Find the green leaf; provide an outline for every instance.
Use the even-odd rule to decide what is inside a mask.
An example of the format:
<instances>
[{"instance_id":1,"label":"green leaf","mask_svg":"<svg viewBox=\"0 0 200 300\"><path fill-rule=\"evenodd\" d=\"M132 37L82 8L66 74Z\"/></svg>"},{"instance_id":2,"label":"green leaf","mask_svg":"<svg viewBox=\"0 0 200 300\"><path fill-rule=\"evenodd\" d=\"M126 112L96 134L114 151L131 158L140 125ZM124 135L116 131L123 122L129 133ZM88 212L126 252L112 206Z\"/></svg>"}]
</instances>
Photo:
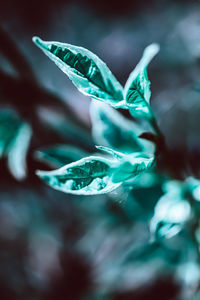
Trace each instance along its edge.
<instances>
[{"instance_id":1,"label":"green leaf","mask_svg":"<svg viewBox=\"0 0 200 300\"><path fill-rule=\"evenodd\" d=\"M159 51L159 46L156 44L150 44L144 51L142 58L136 67L130 75L126 83L124 90L124 97L131 114L135 117L141 117L147 119L152 119L152 114L149 101L150 101L151 92L150 89L150 82L147 75L147 67L150 62L153 58Z\"/></svg>"},{"instance_id":2,"label":"green leaf","mask_svg":"<svg viewBox=\"0 0 200 300\"><path fill-rule=\"evenodd\" d=\"M135 178L138 175L148 170L153 166L154 162L154 158L149 158L140 154L135 154L137 155L127 155L115 166L115 170L113 170L112 181L116 183Z\"/></svg>"},{"instance_id":3,"label":"green leaf","mask_svg":"<svg viewBox=\"0 0 200 300\"><path fill-rule=\"evenodd\" d=\"M37 175L53 188L61 191L67 193L83 195L90 195L107 193L112 191L121 185L121 183L113 183L111 179L111 168L114 167L114 162L108 160L100 157L91 156L72 163L61 168L53 171L37 171Z\"/></svg>"},{"instance_id":4,"label":"green leaf","mask_svg":"<svg viewBox=\"0 0 200 300\"><path fill-rule=\"evenodd\" d=\"M2 109L0 112L0 157L5 156L10 146L11 142L12 142L20 125L20 121L19 117L15 112L15 111L8 109Z\"/></svg>"},{"instance_id":5,"label":"green leaf","mask_svg":"<svg viewBox=\"0 0 200 300\"><path fill-rule=\"evenodd\" d=\"M17 179L20 180L24 179L26 176L26 157L30 142L32 134L32 130L29 124L22 122L16 134L16 135L12 142L12 144L9 149L7 155L8 167L13 176Z\"/></svg>"},{"instance_id":6,"label":"green leaf","mask_svg":"<svg viewBox=\"0 0 200 300\"><path fill-rule=\"evenodd\" d=\"M33 40L38 47L63 71L80 91L84 94L91 97L99 100L104 101L112 105L117 107L121 107L124 105L123 96L123 88L117 80L103 61L90 51L86 49L72 45L64 43L54 42L46 42L37 37L34 37Z\"/></svg>"},{"instance_id":7,"label":"green leaf","mask_svg":"<svg viewBox=\"0 0 200 300\"><path fill-rule=\"evenodd\" d=\"M21 120L15 111L8 109L2 109L0 112L0 157L5 156L7 159L7 164L9 169L11 173L16 179L21 180L25 178L26 174L26 156L28 149L32 133L31 127L26 123Z\"/></svg>"},{"instance_id":8,"label":"green leaf","mask_svg":"<svg viewBox=\"0 0 200 300\"><path fill-rule=\"evenodd\" d=\"M65 145L59 144L61 145L48 146L50 147L43 148L39 150L35 153L36 158L42 161L47 163L51 166L56 168L61 167L72 162L80 159L86 156L86 152L73 146Z\"/></svg>"},{"instance_id":9,"label":"green leaf","mask_svg":"<svg viewBox=\"0 0 200 300\"><path fill-rule=\"evenodd\" d=\"M108 105L95 101L91 103L90 110L90 114L92 122L92 134L94 139L97 144L101 145L126 153L130 153L142 151L144 150L141 139L139 139L137 135L141 133L141 130L137 124L129 120L124 117L118 112Z\"/></svg>"},{"instance_id":10,"label":"green leaf","mask_svg":"<svg viewBox=\"0 0 200 300\"><path fill-rule=\"evenodd\" d=\"M183 224L190 218L191 208L189 203L184 196L183 185L180 181L171 181L166 184L164 188L166 192L159 200L155 207L154 214L150 224L150 228L151 232L155 238L165 237L166 238L171 238L182 230Z\"/></svg>"}]
</instances>

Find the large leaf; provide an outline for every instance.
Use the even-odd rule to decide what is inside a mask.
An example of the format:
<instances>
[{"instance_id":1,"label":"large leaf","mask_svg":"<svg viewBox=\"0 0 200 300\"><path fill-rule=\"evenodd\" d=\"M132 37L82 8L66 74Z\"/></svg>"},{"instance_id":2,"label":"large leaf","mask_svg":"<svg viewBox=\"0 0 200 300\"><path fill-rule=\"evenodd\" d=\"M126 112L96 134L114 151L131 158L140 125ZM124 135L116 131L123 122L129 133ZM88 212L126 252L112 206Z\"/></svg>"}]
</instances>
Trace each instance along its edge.
<instances>
[{"instance_id":1,"label":"large leaf","mask_svg":"<svg viewBox=\"0 0 200 300\"><path fill-rule=\"evenodd\" d=\"M141 130L137 124L129 120L124 117L118 112L108 105L95 101L91 103L90 114L92 122L92 132L94 140L97 144L101 145L121 151L127 153L138 152L144 150L141 139L139 139L137 135L141 133Z\"/></svg>"},{"instance_id":2,"label":"large leaf","mask_svg":"<svg viewBox=\"0 0 200 300\"><path fill-rule=\"evenodd\" d=\"M54 42L46 42L37 37L34 37L33 40L37 46L41 48L46 55L71 79L74 84L82 93L98 100L105 101L110 104L114 106L119 107L123 106L123 88L117 80L103 61L90 51L86 49L72 45L64 43Z\"/></svg>"},{"instance_id":3,"label":"large leaf","mask_svg":"<svg viewBox=\"0 0 200 300\"><path fill-rule=\"evenodd\" d=\"M112 174L111 169L116 163L100 157L91 156L72 163L61 168L53 171L38 171L37 174L40 177L48 184L53 188L61 191L66 193L88 195L101 194L113 191L115 189L120 186L121 183L113 183L111 179Z\"/></svg>"},{"instance_id":4,"label":"large leaf","mask_svg":"<svg viewBox=\"0 0 200 300\"><path fill-rule=\"evenodd\" d=\"M112 178L113 182L117 183L123 181L131 179L133 179L138 175L148 170L153 166L154 162L154 158L149 158L140 154L135 154L137 155L128 155L123 158L119 162L117 166L115 166L115 170L113 170L113 174Z\"/></svg>"},{"instance_id":5,"label":"large leaf","mask_svg":"<svg viewBox=\"0 0 200 300\"><path fill-rule=\"evenodd\" d=\"M39 149L35 154L36 158L47 163L51 166L56 168L61 167L74 161L76 161L86 156L86 152L82 150L72 146L62 144L58 144L58 145L51 146Z\"/></svg>"},{"instance_id":6,"label":"large leaf","mask_svg":"<svg viewBox=\"0 0 200 300\"><path fill-rule=\"evenodd\" d=\"M156 44L150 44L144 51L142 58L136 67L130 75L125 86L124 91L124 96L127 105L131 113L135 117L142 117L148 119L152 119L152 114L149 102L151 94L150 87L150 82L147 75L147 67L150 62L153 58L159 51L159 46Z\"/></svg>"}]
</instances>

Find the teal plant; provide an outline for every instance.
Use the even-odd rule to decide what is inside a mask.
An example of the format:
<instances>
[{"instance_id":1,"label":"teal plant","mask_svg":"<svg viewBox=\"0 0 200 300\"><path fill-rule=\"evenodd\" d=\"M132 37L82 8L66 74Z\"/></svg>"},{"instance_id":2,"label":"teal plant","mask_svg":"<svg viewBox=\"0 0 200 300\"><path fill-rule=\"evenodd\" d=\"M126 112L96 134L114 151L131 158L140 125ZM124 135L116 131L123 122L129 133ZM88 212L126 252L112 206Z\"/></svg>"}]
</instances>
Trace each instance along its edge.
<instances>
[{"instance_id":1,"label":"teal plant","mask_svg":"<svg viewBox=\"0 0 200 300\"><path fill-rule=\"evenodd\" d=\"M165 251L172 251L165 241L183 235L190 246L189 252L194 251L193 259L190 263L196 266L200 261L199 239L200 223L199 188L200 182L197 178L185 176L183 171L178 169L174 163L173 158L163 135L158 125L150 105L150 82L147 75L147 67L159 50L158 44L152 44L146 48L140 61L128 78L124 89L103 61L90 51L83 48L63 43L42 41L39 37L34 37L33 41L70 79L79 91L93 99L90 110L93 140L97 144L96 148L100 152L89 155L77 149L71 153L69 146L57 146L39 150L38 154L40 158L60 167L52 171L37 171L38 176L53 188L63 192L78 195L92 195L108 193L117 190L120 196L125 190L133 191L135 187L141 189L158 185L162 187L163 193L158 201L154 200L155 206L149 221L151 253L160 247ZM175 257L178 252L180 258L183 254L180 249L174 249L170 264L178 264L179 271L179 261ZM118 110L128 111L134 119L126 118ZM148 126L148 131L143 127L145 122ZM136 119L143 119L143 123L137 121ZM149 252L149 245L145 251Z\"/></svg>"},{"instance_id":2,"label":"teal plant","mask_svg":"<svg viewBox=\"0 0 200 300\"><path fill-rule=\"evenodd\" d=\"M45 42L35 36L33 40L56 65L71 79L74 84L83 94L87 95L96 100L103 102L105 106L93 105L91 109L91 116L94 124L93 131L97 135L101 136L103 131L102 139L107 141L102 145L97 148L110 155L110 157L100 156L90 156L64 166L58 170L50 171L38 171L37 174L52 187L67 193L88 195L105 193L110 192L117 188L126 181L130 181L140 174L153 168L155 161L155 156L152 150L152 146L148 145L137 136L138 132L142 132L141 128L133 122L127 120L118 113L111 110L106 104L118 109L122 109L129 110L134 117L142 118L148 121L156 131L156 135L160 133L150 106L150 82L147 75L147 66L159 50L158 44L152 44L145 49L142 59L130 75L124 88L120 84L103 61L91 52L83 48L67 44L54 42Z\"/></svg>"}]
</instances>

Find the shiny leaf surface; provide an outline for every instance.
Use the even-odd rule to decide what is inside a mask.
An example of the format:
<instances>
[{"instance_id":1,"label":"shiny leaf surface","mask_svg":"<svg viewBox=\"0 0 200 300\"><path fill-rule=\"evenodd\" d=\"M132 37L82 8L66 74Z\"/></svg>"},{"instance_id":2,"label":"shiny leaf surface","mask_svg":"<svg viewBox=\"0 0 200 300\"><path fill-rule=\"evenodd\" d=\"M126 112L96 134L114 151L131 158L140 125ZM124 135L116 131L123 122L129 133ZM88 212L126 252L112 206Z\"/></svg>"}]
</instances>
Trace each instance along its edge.
<instances>
[{"instance_id":1,"label":"shiny leaf surface","mask_svg":"<svg viewBox=\"0 0 200 300\"><path fill-rule=\"evenodd\" d=\"M127 105L131 113L135 118L140 117L148 119L152 119L152 114L149 102L151 94L150 87L150 82L147 75L147 67L150 62L153 58L159 51L159 46L156 44L151 44L145 49L142 57L140 61L136 67L132 72L129 77L126 83L124 90L124 96Z\"/></svg>"},{"instance_id":2,"label":"shiny leaf surface","mask_svg":"<svg viewBox=\"0 0 200 300\"><path fill-rule=\"evenodd\" d=\"M111 179L111 169L114 165L114 162L108 160L100 157L93 157L91 156L80 160L53 171L38 171L37 174L40 177L48 184L55 189L59 190L66 193L88 195L101 194L113 191L115 189L120 186L121 183L113 183Z\"/></svg>"},{"instance_id":3,"label":"shiny leaf surface","mask_svg":"<svg viewBox=\"0 0 200 300\"><path fill-rule=\"evenodd\" d=\"M123 99L123 88L117 80L103 61L90 51L84 48L64 43L54 42L46 42L37 37L34 37L33 40L38 47L63 71L80 91L84 94L91 97L99 100L104 101L114 106L119 107L124 106L121 103Z\"/></svg>"}]
</instances>

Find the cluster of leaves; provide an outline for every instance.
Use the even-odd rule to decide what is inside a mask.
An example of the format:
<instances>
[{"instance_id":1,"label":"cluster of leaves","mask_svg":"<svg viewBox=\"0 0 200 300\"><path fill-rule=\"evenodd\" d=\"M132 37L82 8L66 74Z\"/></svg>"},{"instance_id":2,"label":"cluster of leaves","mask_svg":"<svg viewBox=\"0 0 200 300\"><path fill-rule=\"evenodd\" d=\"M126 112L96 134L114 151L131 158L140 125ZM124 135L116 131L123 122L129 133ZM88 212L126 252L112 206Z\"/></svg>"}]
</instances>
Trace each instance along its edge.
<instances>
[{"instance_id":1,"label":"cluster of leaves","mask_svg":"<svg viewBox=\"0 0 200 300\"><path fill-rule=\"evenodd\" d=\"M138 260L144 260L149 253L156 253L158 246L169 252L171 248L166 246L166 239L179 237L183 233L187 236L186 241L190 241L196 254L195 260L200 261L199 245L200 239L199 235L200 227L199 221L200 211L200 182L198 178L184 176L172 163L169 149L166 144L165 139L158 126L150 105L150 82L147 75L147 67L159 50L159 46L155 43L146 48L140 61L128 78L124 89L108 68L104 62L91 52L83 48L67 44L55 42L46 42L36 37L34 41L51 60L69 77L80 92L94 99L91 103L90 112L92 124L92 135L98 151L92 154L86 151L88 144L83 150L66 144L57 144L39 149L35 153L35 158L56 170L50 171L37 171L37 175L53 188L62 192L77 195L94 195L111 193L111 197L117 195L117 199L127 197L127 206L123 208L129 217L138 220L134 212L136 203L130 204L129 194L146 189L151 188L157 185L162 186L163 192L159 200L154 200L155 207L151 207L152 214L143 216L149 221L150 237L150 243L141 249L141 254L136 255ZM24 179L26 172L26 157L32 133L31 125L12 109L2 109L0 115L0 155L5 157L10 171L16 179ZM120 268L131 257L132 251L128 251L127 255L119 262ZM180 260L176 258L177 251L180 257L180 249L176 249L176 253L171 256L171 265ZM137 118L141 119L150 125L151 131L147 132L143 123L138 122ZM79 132L81 138L87 143L87 137ZM128 111L132 117L132 120L124 116ZM160 167L163 161L165 161L164 169ZM194 276L198 277L199 273L194 271ZM121 109L120 113L115 109ZM73 128L71 130L73 136Z\"/></svg>"},{"instance_id":2,"label":"cluster of leaves","mask_svg":"<svg viewBox=\"0 0 200 300\"><path fill-rule=\"evenodd\" d=\"M110 105L114 107L129 110L132 115L136 117L143 117L154 125L155 121L149 104L150 96L150 83L147 76L147 66L159 49L158 45L153 44L145 49L143 57L128 79L124 89L105 64L95 55L86 49L66 44L51 42L44 42L38 38L34 38L34 42L43 50L48 57L52 59L65 74L67 74L74 84L82 93L91 97L104 103L101 105L95 103L91 108L91 115L94 126L93 129L95 136L99 135L101 140L107 141L97 148L109 154L114 158L110 159L105 157L91 156L72 163L52 172L38 171L38 175L54 188L68 193L89 195L110 192L117 188L127 180L131 180L136 176L149 169L154 165L154 154L149 150L148 146L144 146L137 135L138 131L136 124L125 119L120 115L109 108L105 105ZM116 144L118 139L119 145Z\"/></svg>"},{"instance_id":3,"label":"cluster of leaves","mask_svg":"<svg viewBox=\"0 0 200 300\"><path fill-rule=\"evenodd\" d=\"M147 66L159 50L159 46L155 43L146 48L140 61L129 77L123 89L120 84L105 64L94 54L83 48L67 44L55 42L46 42L36 37L32 39L36 44L72 81L77 88L84 94L94 99L90 111L92 122L94 140L101 145L96 147L107 155L98 155L88 156L53 171L37 171L38 175L53 188L67 193L89 195L111 192L121 186L128 186L130 190L137 186L141 187L146 185L163 184L163 194L156 204L153 217L150 222L150 231L152 235L151 243L160 243L163 237L171 238L183 231L187 232L188 236L196 252L197 261L200 261L198 234L199 230L199 191L200 181L193 177L186 177L172 164L170 153L150 106L150 82L147 75ZM112 108L128 110L134 118L141 118L151 125L152 131L147 133L136 121L130 121ZM164 172L159 169L159 160L166 161ZM145 183L145 177L148 173L149 179ZM57 148L54 153L57 157Z\"/></svg>"}]
</instances>

